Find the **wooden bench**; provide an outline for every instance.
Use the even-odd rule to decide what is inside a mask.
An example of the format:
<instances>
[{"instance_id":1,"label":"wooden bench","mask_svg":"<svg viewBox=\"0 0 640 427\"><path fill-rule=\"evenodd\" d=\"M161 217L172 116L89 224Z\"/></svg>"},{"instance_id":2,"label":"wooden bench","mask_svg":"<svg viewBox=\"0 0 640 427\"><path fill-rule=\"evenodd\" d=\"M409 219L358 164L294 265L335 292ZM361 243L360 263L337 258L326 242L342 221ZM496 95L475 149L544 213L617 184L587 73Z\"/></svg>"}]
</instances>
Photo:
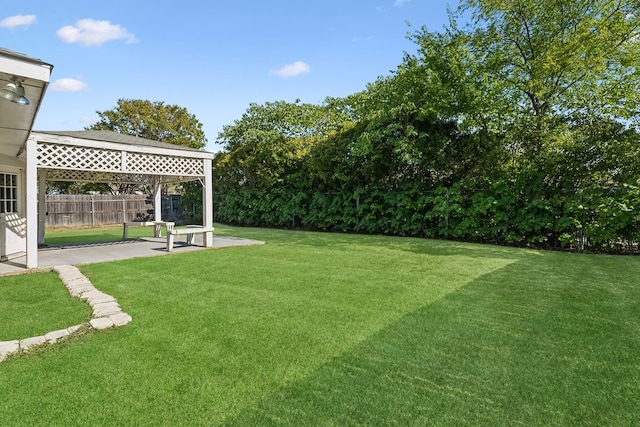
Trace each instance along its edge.
<instances>
[{"instance_id":1,"label":"wooden bench","mask_svg":"<svg viewBox=\"0 0 640 427\"><path fill-rule=\"evenodd\" d=\"M154 226L154 237L162 237L161 229L163 225L166 229L167 234L169 234L169 231L173 229L175 224L174 222L158 221L144 221L140 222L127 222L123 223L123 240L126 240L128 237L128 228L132 226Z\"/></svg>"},{"instance_id":2,"label":"wooden bench","mask_svg":"<svg viewBox=\"0 0 640 427\"><path fill-rule=\"evenodd\" d=\"M186 241L187 245L193 245L194 238L196 234L213 233L215 227L207 227L196 225L189 225L184 228L174 228L167 232L167 236L166 249L169 253L173 250L173 246L175 241L175 236L186 235ZM206 236L203 236L206 247Z\"/></svg>"}]
</instances>

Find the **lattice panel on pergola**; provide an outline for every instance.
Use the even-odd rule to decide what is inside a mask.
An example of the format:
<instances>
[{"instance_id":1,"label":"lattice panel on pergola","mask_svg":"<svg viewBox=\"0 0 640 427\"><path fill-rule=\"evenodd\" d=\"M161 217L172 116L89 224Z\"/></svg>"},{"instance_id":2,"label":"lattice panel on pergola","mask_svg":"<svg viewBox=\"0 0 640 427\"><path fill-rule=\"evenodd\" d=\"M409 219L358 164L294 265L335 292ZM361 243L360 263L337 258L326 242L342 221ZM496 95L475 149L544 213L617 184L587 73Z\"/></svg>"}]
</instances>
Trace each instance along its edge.
<instances>
[{"instance_id":1,"label":"lattice panel on pergola","mask_svg":"<svg viewBox=\"0 0 640 427\"><path fill-rule=\"evenodd\" d=\"M37 155L38 167L70 170L141 174L172 176L183 181L188 177L204 177L204 163L201 159L185 157L169 156L85 147L39 142L37 146Z\"/></svg>"},{"instance_id":2,"label":"lattice panel on pergola","mask_svg":"<svg viewBox=\"0 0 640 427\"><path fill-rule=\"evenodd\" d=\"M203 163L201 159L157 155L129 152L126 156L126 168L128 172L143 173L150 173L166 175L204 176Z\"/></svg>"},{"instance_id":3,"label":"lattice panel on pergola","mask_svg":"<svg viewBox=\"0 0 640 427\"><path fill-rule=\"evenodd\" d=\"M121 171L121 151L64 145L60 144L37 143L37 159L39 167L49 167L69 169L114 171Z\"/></svg>"}]
</instances>

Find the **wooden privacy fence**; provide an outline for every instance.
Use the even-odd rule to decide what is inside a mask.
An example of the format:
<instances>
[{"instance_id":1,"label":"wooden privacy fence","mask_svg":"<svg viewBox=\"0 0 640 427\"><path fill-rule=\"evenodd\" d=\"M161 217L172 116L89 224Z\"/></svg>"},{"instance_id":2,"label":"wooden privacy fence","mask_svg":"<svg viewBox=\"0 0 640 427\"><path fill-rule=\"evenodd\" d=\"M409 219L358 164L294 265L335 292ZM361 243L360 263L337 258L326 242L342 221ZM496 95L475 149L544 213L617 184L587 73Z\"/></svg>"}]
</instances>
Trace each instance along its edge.
<instances>
[{"instance_id":1,"label":"wooden privacy fence","mask_svg":"<svg viewBox=\"0 0 640 427\"><path fill-rule=\"evenodd\" d=\"M153 216L153 204L150 198L144 195L47 195L46 200L46 226L63 227L108 225L126 222L150 220Z\"/></svg>"}]
</instances>

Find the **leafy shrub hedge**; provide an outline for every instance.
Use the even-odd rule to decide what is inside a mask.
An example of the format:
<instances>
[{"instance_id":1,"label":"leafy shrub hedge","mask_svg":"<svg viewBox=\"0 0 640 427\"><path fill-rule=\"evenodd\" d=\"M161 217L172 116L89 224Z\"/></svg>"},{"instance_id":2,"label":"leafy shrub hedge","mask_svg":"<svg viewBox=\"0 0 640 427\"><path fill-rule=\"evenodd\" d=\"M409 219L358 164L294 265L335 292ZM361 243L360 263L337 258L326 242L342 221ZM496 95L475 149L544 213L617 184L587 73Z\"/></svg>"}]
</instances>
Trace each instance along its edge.
<instances>
[{"instance_id":1,"label":"leafy shrub hedge","mask_svg":"<svg viewBox=\"0 0 640 427\"><path fill-rule=\"evenodd\" d=\"M586 249L607 252L636 252L640 238L639 220L640 188L636 185L627 184L620 188L589 188L551 192L549 188L533 185L514 185L500 181L483 183L482 188L464 183L424 191L416 186L394 191L378 189L362 189L340 192L301 192L281 188L242 190L216 195L215 221L242 225L284 228L302 228L312 230L439 238L534 247Z\"/></svg>"}]
</instances>

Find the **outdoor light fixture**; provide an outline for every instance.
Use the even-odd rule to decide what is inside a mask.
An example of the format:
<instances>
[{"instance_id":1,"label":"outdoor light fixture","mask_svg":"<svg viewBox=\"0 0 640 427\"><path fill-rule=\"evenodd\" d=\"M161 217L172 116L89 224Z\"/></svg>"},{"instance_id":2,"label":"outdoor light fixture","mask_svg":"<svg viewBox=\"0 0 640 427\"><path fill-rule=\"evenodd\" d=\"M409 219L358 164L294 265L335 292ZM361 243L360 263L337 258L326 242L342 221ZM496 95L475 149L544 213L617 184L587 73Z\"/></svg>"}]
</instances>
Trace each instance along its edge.
<instances>
[{"instance_id":1,"label":"outdoor light fixture","mask_svg":"<svg viewBox=\"0 0 640 427\"><path fill-rule=\"evenodd\" d=\"M15 102L22 105L29 105L30 101L26 98L25 94L25 90L21 83L18 83L17 88L17 93L19 97L19 99Z\"/></svg>"},{"instance_id":2,"label":"outdoor light fixture","mask_svg":"<svg viewBox=\"0 0 640 427\"><path fill-rule=\"evenodd\" d=\"M0 89L0 96L14 103L22 105L29 105L30 101L25 97L25 90L21 83L16 81L17 80L13 80L7 84L5 88Z\"/></svg>"}]
</instances>

